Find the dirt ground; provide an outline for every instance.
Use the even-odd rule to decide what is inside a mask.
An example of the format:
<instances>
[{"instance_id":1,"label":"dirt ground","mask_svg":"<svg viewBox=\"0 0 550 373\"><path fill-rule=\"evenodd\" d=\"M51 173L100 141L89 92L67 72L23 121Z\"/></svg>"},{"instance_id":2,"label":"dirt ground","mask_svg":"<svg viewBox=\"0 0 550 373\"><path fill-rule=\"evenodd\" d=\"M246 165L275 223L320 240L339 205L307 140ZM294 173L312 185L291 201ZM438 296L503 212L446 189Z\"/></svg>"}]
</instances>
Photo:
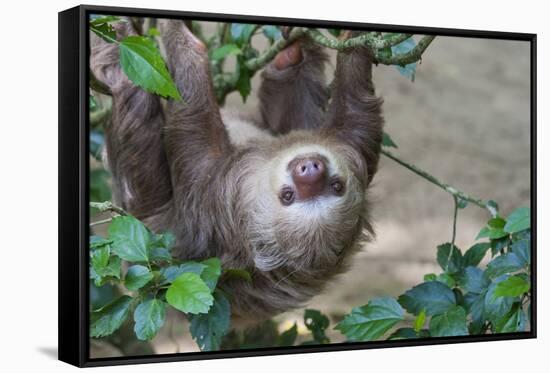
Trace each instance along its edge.
<instances>
[{"instance_id":1,"label":"dirt ground","mask_svg":"<svg viewBox=\"0 0 550 373\"><path fill-rule=\"evenodd\" d=\"M399 147L394 153L472 196L497 201L504 216L516 207L529 205L530 197L530 95L529 43L522 42L446 37L438 37L427 50L417 72L414 84L401 75L394 67L380 66L374 69L374 78L378 94L383 97L387 131ZM436 246L451 240L453 201L448 194L389 159L382 156L381 165L371 190L377 239L356 256L351 270L330 284L324 293L314 298L307 306L320 310L333 318L350 311L352 307L363 305L376 296L397 296L421 281L424 274L439 271L435 258ZM464 250L472 245L479 230L488 218L487 212L475 206L459 211L456 244ZM175 352L176 346L180 352L196 350L196 344L190 340L173 340L166 331L153 342L156 353ZM294 320L302 322L303 310L296 310L279 316L283 326L289 326ZM233 92L228 101L229 107L243 107L239 95ZM177 330L173 334L180 336L185 325L171 318L168 327L172 323ZM255 106L256 100L252 95L245 106L249 109ZM342 339L337 333L329 332L334 342ZM258 87L257 76L252 87ZM326 74L331 75L334 64Z\"/></svg>"}]
</instances>

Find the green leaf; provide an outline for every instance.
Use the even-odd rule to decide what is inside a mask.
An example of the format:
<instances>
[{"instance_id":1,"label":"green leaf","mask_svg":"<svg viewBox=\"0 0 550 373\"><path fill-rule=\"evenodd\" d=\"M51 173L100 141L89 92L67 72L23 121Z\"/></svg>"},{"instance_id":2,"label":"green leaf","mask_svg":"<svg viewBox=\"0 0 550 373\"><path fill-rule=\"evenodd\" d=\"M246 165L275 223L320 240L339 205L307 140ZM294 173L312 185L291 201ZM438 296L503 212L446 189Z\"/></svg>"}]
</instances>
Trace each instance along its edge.
<instances>
[{"instance_id":1,"label":"green leaf","mask_svg":"<svg viewBox=\"0 0 550 373\"><path fill-rule=\"evenodd\" d=\"M180 101L181 97L176 86L171 77L161 56L153 41L147 37L137 36L129 36L120 42L119 46L121 67L125 73L132 82L148 91L164 97L171 97Z\"/></svg>"},{"instance_id":2,"label":"green leaf","mask_svg":"<svg viewBox=\"0 0 550 373\"><path fill-rule=\"evenodd\" d=\"M107 239L103 238L99 236L90 236L89 243L90 249L99 248L110 244L114 241Z\"/></svg>"},{"instance_id":3,"label":"green leaf","mask_svg":"<svg viewBox=\"0 0 550 373\"><path fill-rule=\"evenodd\" d=\"M327 29L328 32L332 35L336 37L339 37L341 33L341 29Z\"/></svg>"},{"instance_id":4,"label":"green leaf","mask_svg":"<svg viewBox=\"0 0 550 373\"><path fill-rule=\"evenodd\" d=\"M392 139L386 132L383 132L382 146L398 148L398 147L394 141Z\"/></svg>"},{"instance_id":5,"label":"green leaf","mask_svg":"<svg viewBox=\"0 0 550 373\"><path fill-rule=\"evenodd\" d=\"M461 336L469 334L467 324L466 313L463 307L458 306L454 306L445 313L434 315L431 319L429 328L430 336L434 337L453 336Z\"/></svg>"},{"instance_id":6,"label":"green leaf","mask_svg":"<svg viewBox=\"0 0 550 373\"><path fill-rule=\"evenodd\" d=\"M457 206L459 209L463 209L467 207L468 203L468 200L464 199L460 197L457 197Z\"/></svg>"},{"instance_id":7,"label":"green leaf","mask_svg":"<svg viewBox=\"0 0 550 373\"><path fill-rule=\"evenodd\" d=\"M512 276L507 279L497 284L494 293L494 297L516 297L522 295L530 290L530 282L526 280L520 276Z\"/></svg>"},{"instance_id":8,"label":"green leaf","mask_svg":"<svg viewBox=\"0 0 550 373\"><path fill-rule=\"evenodd\" d=\"M138 220L131 216L121 216L113 218L113 219L108 229L109 233L109 237L113 240L112 249L113 253L120 257L122 259L131 262L148 262L148 252L147 248L150 241L150 236L146 227Z\"/></svg>"},{"instance_id":9,"label":"green leaf","mask_svg":"<svg viewBox=\"0 0 550 373\"><path fill-rule=\"evenodd\" d=\"M153 279L153 274L147 267L140 265L134 265L128 269L124 282L125 286L128 290L135 291L141 288L147 284L147 283Z\"/></svg>"},{"instance_id":10,"label":"green leaf","mask_svg":"<svg viewBox=\"0 0 550 373\"><path fill-rule=\"evenodd\" d=\"M469 328L470 334L480 334L482 330L485 320L483 313L486 293L486 291L479 294L470 292L464 296L464 301L466 308L468 312L471 316L472 321Z\"/></svg>"},{"instance_id":11,"label":"green leaf","mask_svg":"<svg viewBox=\"0 0 550 373\"><path fill-rule=\"evenodd\" d=\"M90 336L96 338L110 335L119 328L128 316L133 299L128 296L122 296L113 302L96 311L92 311L90 314Z\"/></svg>"},{"instance_id":12,"label":"green leaf","mask_svg":"<svg viewBox=\"0 0 550 373\"><path fill-rule=\"evenodd\" d=\"M269 25L266 25L262 26L262 31L265 36L269 39L273 41L275 41L281 38L282 34L279 28L275 26Z\"/></svg>"},{"instance_id":13,"label":"green leaf","mask_svg":"<svg viewBox=\"0 0 550 373\"><path fill-rule=\"evenodd\" d=\"M90 252L91 266L98 274L104 270L108 266L110 255L110 249L109 245L105 245Z\"/></svg>"},{"instance_id":14,"label":"green leaf","mask_svg":"<svg viewBox=\"0 0 550 373\"><path fill-rule=\"evenodd\" d=\"M169 304L180 311L193 314L204 313L208 312L214 301L214 299L209 288L197 274L191 272L187 272L182 274L174 280L168 289L166 295L166 299Z\"/></svg>"},{"instance_id":15,"label":"green leaf","mask_svg":"<svg viewBox=\"0 0 550 373\"><path fill-rule=\"evenodd\" d=\"M91 31L104 40L109 43L113 43L116 42L116 33L112 26L110 22L118 21L118 18L113 16L104 16L106 17L101 17L90 21L89 26Z\"/></svg>"},{"instance_id":16,"label":"green leaf","mask_svg":"<svg viewBox=\"0 0 550 373\"><path fill-rule=\"evenodd\" d=\"M304 323L307 329L311 331L314 339L314 343L321 344L331 343L330 342L329 338L326 336L325 331L328 327L330 322L328 318L319 311L318 310L306 309L304 313Z\"/></svg>"},{"instance_id":17,"label":"green leaf","mask_svg":"<svg viewBox=\"0 0 550 373\"><path fill-rule=\"evenodd\" d=\"M215 288L218 280L221 274L221 263L220 259L216 258L211 258L201 262L201 264L205 265L204 269L200 275L201 279L205 282L212 292Z\"/></svg>"},{"instance_id":18,"label":"green leaf","mask_svg":"<svg viewBox=\"0 0 550 373\"><path fill-rule=\"evenodd\" d=\"M226 297L219 291L214 292L214 302L207 314L189 315L190 319L190 330L191 334L196 341L201 351L210 351L219 350L223 338L228 332L230 328L230 318L231 314L230 303Z\"/></svg>"},{"instance_id":19,"label":"green leaf","mask_svg":"<svg viewBox=\"0 0 550 373\"><path fill-rule=\"evenodd\" d=\"M391 47L393 55L405 54L416 47L416 43L412 37L396 45ZM408 64L404 66L394 66L399 72L402 75L409 78L413 83L415 79L416 67L417 65L415 61L414 63Z\"/></svg>"},{"instance_id":20,"label":"green leaf","mask_svg":"<svg viewBox=\"0 0 550 373\"><path fill-rule=\"evenodd\" d=\"M165 323L166 315L166 309L165 304L162 300L155 299L144 300L135 310L134 315L135 326L134 327L134 331L138 339L143 340L150 340L154 338L157 333Z\"/></svg>"},{"instance_id":21,"label":"green leaf","mask_svg":"<svg viewBox=\"0 0 550 373\"><path fill-rule=\"evenodd\" d=\"M519 259L524 266L530 265L531 261L531 244L530 239L522 239L515 242L511 245L511 251L516 254Z\"/></svg>"},{"instance_id":22,"label":"green leaf","mask_svg":"<svg viewBox=\"0 0 550 373\"><path fill-rule=\"evenodd\" d=\"M478 243L474 245L469 249L465 253L463 257L463 266L466 267L471 266L476 267L482 260L491 246L490 243L485 242L483 243Z\"/></svg>"},{"instance_id":23,"label":"green leaf","mask_svg":"<svg viewBox=\"0 0 550 373\"><path fill-rule=\"evenodd\" d=\"M178 265L166 267L161 269L161 273L164 279L163 284L171 283L178 277L182 274L188 272L194 273L200 276L204 270L207 266L205 264L189 261Z\"/></svg>"},{"instance_id":24,"label":"green leaf","mask_svg":"<svg viewBox=\"0 0 550 373\"><path fill-rule=\"evenodd\" d=\"M503 275L494 280L492 284L489 287L484 299L483 317L493 322L501 318L511 310L512 304L518 299L511 297L495 297L496 288L498 284L508 279L509 275Z\"/></svg>"},{"instance_id":25,"label":"green leaf","mask_svg":"<svg viewBox=\"0 0 550 373\"><path fill-rule=\"evenodd\" d=\"M506 221L500 217L490 219L486 226L477 234L476 240L483 238L495 239L504 237L508 235L508 233L504 231L504 227L506 223Z\"/></svg>"},{"instance_id":26,"label":"green leaf","mask_svg":"<svg viewBox=\"0 0 550 373\"><path fill-rule=\"evenodd\" d=\"M503 255L498 256L491 261L487 266L486 273L490 278L494 278L507 273L511 273L521 269L525 266L523 262L514 252L510 252Z\"/></svg>"},{"instance_id":27,"label":"green leaf","mask_svg":"<svg viewBox=\"0 0 550 373\"><path fill-rule=\"evenodd\" d=\"M526 317L525 313L522 309L520 301L513 304L511 310L502 317L495 322L495 332L497 333L520 332L525 331Z\"/></svg>"},{"instance_id":28,"label":"green leaf","mask_svg":"<svg viewBox=\"0 0 550 373\"><path fill-rule=\"evenodd\" d=\"M414 331L417 333L421 330L425 322L426 318L426 313L424 309L423 309L416 318L414 324Z\"/></svg>"},{"instance_id":29,"label":"green leaf","mask_svg":"<svg viewBox=\"0 0 550 373\"><path fill-rule=\"evenodd\" d=\"M503 252L506 248L507 246L511 244L510 238L507 236L504 237L496 239L492 239L490 240L491 250L491 256L494 257L498 254Z\"/></svg>"},{"instance_id":30,"label":"green leaf","mask_svg":"<svg viewBox=\"0 0 550 373\"><path fill-rule=\"evenodd\" d=\"M433 273L428 274L424 275L424 278L423 278L425 282L432 281L437 281L437 275Z\"/></svg>"},{"instance_id":31,"label":"green leaf","mask_svg":"<svg viewBox=\"0 0 550 373\"><path fill-rule=\"evenodd\" d=\"M443 270L448 273L455 273L459 272L462 268L463 264L463 259L462 254L459 248L450 244L452 243L445 243L437 247L437 261Z\"/></svg>"},{"instance_id":32,"label":"green leaf","mask_svg":"<svg viewBox=\"0 0 550 373\"><path fill-rule=\"evenodd\" d=\"M449 274L447 273L443 273L439 275L438 275L436 279L436 281L438 281L446 285L451 289L455 287L456 285L454 278Z\"/></svg>"},{"instance_id":33,"label":"green leaf","mask_svg":"<svg viewBox=\"0 0 550 373\"><path fill-rule=\"evenodd\" d=\"M223 271L223 275L229 279L240 279L244 280L248 282L252 282L252 278L251 273L246 270L242 269L238 269L228 268L230 269L226 269Z\"/></svg>"},{"instance_id":34,"label":"green leaf","mask_svg":"<svg viewBox=\"0 0 550 373\"><path fill-rule=\"evenodd\" d=\"M152 248L150 254L150 260L159 262L160 261L170 262L172 261L172 257L169 251L165 248L155 247L157 248Z\"/></svg>"},{"instance_id":35,"label":"green leaf","mask_svg":"<svg viewBox=\"0 0 550 373\"><path fill-rule=\"evenodd\" d=\"M232 23L230 27L230 31L232 39L240 48L247 43L250 39L256 26L257 25L251 24Z\"/></svg>"},{"instance_id":36,"label":"green leaf","mask_svg":"<svg viewBox=\"0 0 550 373\"><path fill-rule=\"evenodd\" d=\"M416 331L412 328L399 328L393 333L388 337L388 340L412 339L416 339L420 337L419 336Z\"/></svg>"},{"instance_id":37,"label":"green leaf","mask_svg":"<svg viewBox=\"0 0 550 373\"><path fill-rule=\"evenodd\" d=\"M237 45L233 44L226 44L222 46L213 50L211 54L210 59L213 61L218 61L223 59L230 55L238 55L243 54L241 50Z\"/></svg>"},{"instance_id":38,"label":"green leaf","mask_svg":"<svg viewBox=\"0 0 550 373\"><path fill-rule=\"evenodd\" d=\"M251 76L250 72L246 66L244 60L239 57L237 63L238 78L235 85L242 98L243 102L246 102L247 97L250 95L251 89Z\"/></svg>"},{"instance_id":39,"label":"green leaf","mask_svg":"<svg viewBox=\"0 0 550 373\"><path fill-rule=\"evenodd\" d=\"M276 346L280 347L287 346L293 346L296 340L298 333L297 329L297 325L295 322L292 327L285 331L280 335L279 335L277 339Z\"/></svg>"},{"instance_id":40,"label":"green leaf","mask_svg":"<svg viewBox=\"0 0 550 373\"><path fill-rule=\"evenodd\" d=\"M150 37L154 37L159 36L161 35L157 28L156 27L152 27L147 30L147 35Z\"/></svg>"},{"instance_id":41,"label":"green leaf","mask_svg":"<svg viewBox=\"0 0 550 373\"><path fill-rule=\"evenodd\" d=\"M455 295L451 289L442 283L437 281L429 281L416 286L406 292L398 298L399 303L411 314L417 315L424 309L428 316L444 313L456 305Z\"/></svg>"},{"instance_id":42,"label":"green leaf","mask_svg":"<svg viewBox=\"0 0 550 373\"><path fill-rule=\"evenodd\" d=\"M463 272L458 276L458 281L461 287L465 289L467 292L478 293L478 294L486 290L490 284L490 280L484 274L482 270L476 267L469 266L465 268Z\"/></svg>"},{"instance_id":43,"label":"green leaf","mask_svg":"<svg viewBox=\"0 0 550 373\"><path fill-rule=\"evenodd\" d=\"M508 233L514 233L530 228L531 224L530 208L519 208L515 210L508 216L506 224L504 227L504 231Z\"/></svg>"},{"instance_id":44,"label":"green leaf","mask_svg":"<svg viewBox=\"0 0 550 373\"><path fill-rule=\"evenodd\" d=\"M152 247L159 248L163 248L169 251L174 247L176 240L175 236L172 233L168 232L164 232L166 233L158 234L151 234Z\"/></svg>"},{"instance_id":45,"label":"green leaf","mask_svg":"<svg viewBox=\"0 0 550 373\"><path fill-rule=\"evenodd\" d=\"M346 316L341 322L336 325L335 329L340 330L350 341L371 341L380 337L396 324L404 319L404 311L395 299L387 297L377 298L372 300L365 306L354 308L351 313Z\"/></svg>"}]
</instances>

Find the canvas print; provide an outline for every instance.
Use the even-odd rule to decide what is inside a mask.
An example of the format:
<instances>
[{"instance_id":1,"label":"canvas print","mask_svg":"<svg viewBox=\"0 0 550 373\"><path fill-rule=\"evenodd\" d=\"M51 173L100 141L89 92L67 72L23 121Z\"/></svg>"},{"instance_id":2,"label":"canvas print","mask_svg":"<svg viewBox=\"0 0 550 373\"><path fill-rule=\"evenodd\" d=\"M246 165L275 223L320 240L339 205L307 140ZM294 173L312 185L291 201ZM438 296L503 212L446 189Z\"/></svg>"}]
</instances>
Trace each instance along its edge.
<instances>
[{"instance_id":1,"label":"canvas print","mask_svg":"<svg viewBox=\"0 0 550 373\"><path fill-rule=\"evenodd\" d=\"M430 35L412 33L184 19L91 14L87 20L89 44L89 233L89 359L284 348L406 340L416 341L446 337L466 337L530 332L532 311L531 216L530 43L526 41Z\"/></svg>"}]
</instances>

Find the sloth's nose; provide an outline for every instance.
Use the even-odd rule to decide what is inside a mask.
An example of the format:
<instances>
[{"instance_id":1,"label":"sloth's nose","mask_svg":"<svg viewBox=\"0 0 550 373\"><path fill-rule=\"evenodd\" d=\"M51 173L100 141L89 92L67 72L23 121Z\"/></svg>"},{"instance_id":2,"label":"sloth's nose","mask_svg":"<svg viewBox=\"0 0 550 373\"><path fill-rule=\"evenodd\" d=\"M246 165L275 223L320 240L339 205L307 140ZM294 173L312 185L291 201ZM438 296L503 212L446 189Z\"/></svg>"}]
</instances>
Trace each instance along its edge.
<instances>
[{"instance_id":1,"label":"sloth's nose","mask_svg":"<svg viewBox=\"0 0 550 373\"><path fill-rule=\"evenodd\" d=\"M327 177L326 166L321 158L312 156L295 160L296 161L292 166L292 178L297 190L297 196L299 200L309 199L318 196L325 190Z\"/></svg>"}]
</instances>

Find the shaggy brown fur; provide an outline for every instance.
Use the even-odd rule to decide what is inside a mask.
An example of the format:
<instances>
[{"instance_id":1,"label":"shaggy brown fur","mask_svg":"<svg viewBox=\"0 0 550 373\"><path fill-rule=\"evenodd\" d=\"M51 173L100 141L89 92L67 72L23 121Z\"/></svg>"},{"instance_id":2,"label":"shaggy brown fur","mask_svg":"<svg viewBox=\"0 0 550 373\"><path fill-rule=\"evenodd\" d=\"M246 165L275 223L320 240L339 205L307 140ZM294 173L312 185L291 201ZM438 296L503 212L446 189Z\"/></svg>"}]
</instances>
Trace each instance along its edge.
<instances>
[{"instance_id":1,"label":"shaggy brown fur","mask_svg":"<svg viewBox=\"0 0 550 373\"><path fill-rule=\"evenodd\" d=\"M229 280L219 284L232 295L232 309L235 319L260 320L302 305L319 292L330 279L345 270L351 256L373 233L369 223L366 190L377 168L382 135L381 100L375 97L371 76L372 57L367 49L356 49L339 53L331 100L324 79L324 64L327 58L321 49L304 39L299 41L300 51L279 58L265 69L259 94L263 133L240 142L234 134L240 127L223 122L214 95L206 49L179 20L160 20L159 27L169 69L183 97L182 101L170 100L163 111L157 97L133 85L119 69L117 45L106 43L92 36L91 68L95 75L112 89L114 106L112 122L106 130L106 146L116 202L149 225L154 230L171 230L177 236L176 251L179 258L196 260L215 256L221 258L224 268L244 268L252 273L253 281ZM324 159L328 180L336 179L345 189L338 194L327 192L312 199L281 204L281 188L293 188L293 177L288 169L293 160L304 158ZM129 23L121 23L116 27L120 37L134 33ZM292 61L293 66L284 66L281 61Z\"/></svg>"}]
</instances>

